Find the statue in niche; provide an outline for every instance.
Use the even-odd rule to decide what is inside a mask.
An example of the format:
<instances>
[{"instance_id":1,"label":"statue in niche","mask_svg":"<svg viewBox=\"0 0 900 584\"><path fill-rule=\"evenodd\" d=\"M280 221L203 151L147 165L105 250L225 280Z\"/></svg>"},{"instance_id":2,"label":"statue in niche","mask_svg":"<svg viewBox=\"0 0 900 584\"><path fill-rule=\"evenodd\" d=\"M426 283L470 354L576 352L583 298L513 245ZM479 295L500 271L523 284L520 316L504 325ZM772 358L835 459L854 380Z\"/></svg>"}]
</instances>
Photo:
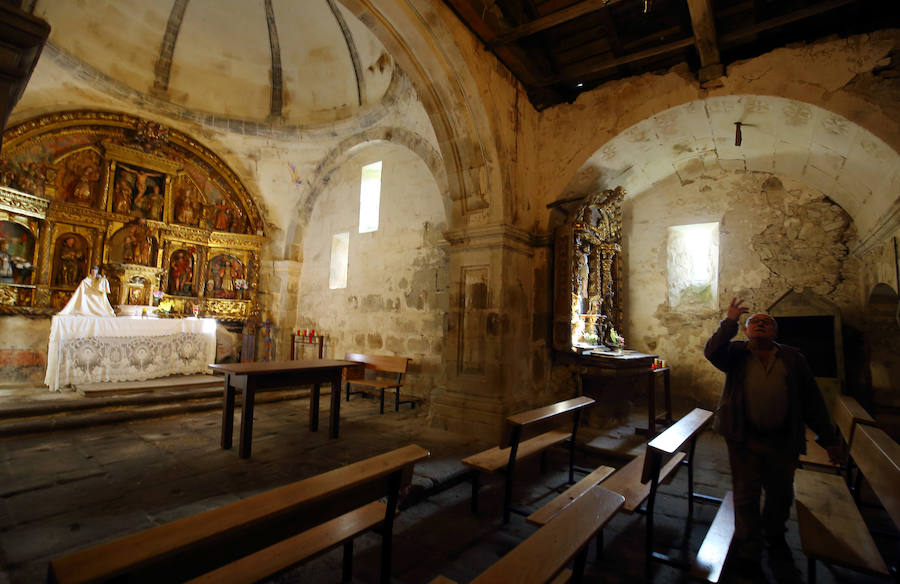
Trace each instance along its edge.
<instances>
[{"instance_id":1,"label":"statue in niche","mask_svg":"<svg viewBox=\"0 0 900 584\"><path fill-rule=\"evenodd\" d=\"M74 234L66 234L60 238L57 248L57 270L54 285L63 286L73 286L86 276L85 268L87 260L87 244L83 238Z\"/></svg>"},{"instance_id":2,"label":"statue in niche","mask_svg":"<svg viewBox=\"0 0 900 584\"><path fill-rule=\"evenodd\" d=\"M222 231L228 231L231 225L232 219L232 210L227 201L224 199L212 205L213 213L213 226L215 230Z\"/></svg>"},{"instance_id":3,"label":"statue in niche","mask_svg":"<svg viewBox=\"0 0 900 584\"><path fill-rule=\"evenodd\" d=\"M178 194L176 198L175 213L175 218L177 222L188 225L195 226L198 224L200 217L200 204L195 193L189 187L182 187L178 189Z\"/></svg>"},{"instance_id":4,"label":"statue in niche","mask_svg":"<svg viewBox=\"0 0 900 584\"><path fill-rule=\"evenodd\" d=\"M245 279L243 264L236 258L226 254L216 256L210 260L207 279L207 295L217 298L235 299L243 293Z\"/></svg>"},{"instance_id":5,"label":"statue in niche","mask_svg":"<svg viewBox=\"0 0 900 584\"><path fill-rule=\"evenodd\" d=\"M624 189L619 187L586 196L577 209L573 209L566 223L557 229L555 238L556 289L557 299L554 310L554 346L558 349L569 349L574 345L604 347L608 327L621 328L622 323L621 288L621 267L620 262L622 221L621 204L625 194Z\"/></svg>"},{"instance_id":6,"label":"statue in niche","mask_svg":"<svg viewBox=\"0 0 900 584\"><path fill-rule=\"evenodd\" d=\"M190 252L183 250L178 250L171 255L168 288L168 293L172 295L188 296L192 296L192 282L194 262L193 257Z\"/></svg>"},{"instance_id":7,"label":"statue in niche","mask_svg":"<svg viewBox=\"0 0 900 584\"><path fill-rule=\"evenodd\" d=\"M73 182L67 200L79 204L90 205L93 203L95 186L100 177L100 173L99 169L95 163L88 163L76 171L77 177Z\"/></svg>"},{"instance_id":8,"label":"statue in niche","mask_svg":"<svg viewBox=\"0 0 900 584\"><path fill-rule=\"evenodd\" d=\"M151 265L151 259L153 244L153 237L152 232L144 219L140 218L128 227L123 243L123 249L122 260L126 263L145 265Z\"/></svg>"}]
</instances>

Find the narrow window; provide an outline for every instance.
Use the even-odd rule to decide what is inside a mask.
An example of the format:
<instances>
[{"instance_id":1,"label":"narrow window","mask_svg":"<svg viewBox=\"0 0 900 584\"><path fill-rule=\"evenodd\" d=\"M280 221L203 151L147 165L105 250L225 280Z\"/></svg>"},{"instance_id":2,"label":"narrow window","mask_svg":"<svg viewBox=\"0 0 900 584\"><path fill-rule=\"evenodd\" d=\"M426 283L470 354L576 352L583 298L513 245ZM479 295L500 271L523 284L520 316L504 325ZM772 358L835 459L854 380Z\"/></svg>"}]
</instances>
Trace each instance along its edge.
<instances>
[{"instance_id":1,"label":"narrow window","mask_svg":"<svg viewBox=\"0 0 900 584\"><path fill-rule=\"evenodd\" d=\"M333 235L332 239L331 258L329 280L329 289L341 289L347 287L347 282L349 258L349 232L345 232Z\"/></svg>"},{"instance_id":2,"label":"narrow window","mask_svg":"<svg viewBox=\"0 0 900 584\"><path fill-rule=\"evenodd\" d=\"M667 262L669 303L671 307L716 308L718 295L717 285L718 275L719 223L698 224L669 227L668 234Z\"/></svg>"},{"instance_id":3,"label":"narrow window","mask_svg":"<svg viewBox=\"0 0 900 584\"><path fill-rule=\"evenodd\" d=\"M364 233L377 231L379 223L379 214L382 166L382 160L362 167L360 195L359 224L359 233Z\"/></svg>"}]
</instances>

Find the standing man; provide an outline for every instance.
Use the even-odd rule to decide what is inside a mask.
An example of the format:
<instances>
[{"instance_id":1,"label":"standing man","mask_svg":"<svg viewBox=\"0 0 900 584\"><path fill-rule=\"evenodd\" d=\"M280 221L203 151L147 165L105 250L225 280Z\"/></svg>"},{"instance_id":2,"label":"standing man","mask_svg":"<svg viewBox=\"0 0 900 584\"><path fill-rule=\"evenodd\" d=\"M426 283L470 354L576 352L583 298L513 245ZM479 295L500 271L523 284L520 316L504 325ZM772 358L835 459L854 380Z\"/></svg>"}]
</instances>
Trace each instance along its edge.
<instances>
[{"instance_id":1,"label":"standing man","mask_svg":"<svg viewBox=\"0 0 900 584\"><path fill-rule=\"evenodd\" d=\"M725 318L706 344L704 354L709 361L726 374L724 389L717 410L716 429L726 438L732 475L735 510L735 539L739 556L759 568L762 535L769 549L769 559L790 559L790 552L784 539L785 525L793 499L793 479L799 456L806 452L804 424L808 425L817 433L817 442L827 449L833 463L842 459L842 449L838 443L823 399L804 355L795 348L776 343L777 322L767 313L756 313L747 318L744 330L748 341L731 341L738 331L740 315L750 312L741 299L732 299ZM760 492L765 490L765 506L760 515Z\"/></svg>"}]
</instances>

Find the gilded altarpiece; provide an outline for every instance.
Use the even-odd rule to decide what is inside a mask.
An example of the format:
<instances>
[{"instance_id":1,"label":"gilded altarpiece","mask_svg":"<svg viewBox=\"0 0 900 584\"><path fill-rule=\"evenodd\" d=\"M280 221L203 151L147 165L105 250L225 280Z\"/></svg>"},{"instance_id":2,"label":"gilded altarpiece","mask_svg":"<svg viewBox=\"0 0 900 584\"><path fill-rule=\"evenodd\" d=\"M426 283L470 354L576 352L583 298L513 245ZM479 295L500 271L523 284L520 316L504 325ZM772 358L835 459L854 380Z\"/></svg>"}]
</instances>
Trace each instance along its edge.
<instances>
[{"instance_id":1,"label":"gilded altarpiece","mask_svg":"<svg viewBox=\"0 0 900 584\"><path fill-rule=\"evenodd\" d=\"M0 313L52 314L62 308L92 265L100 265L111 284L110 302L115 306L146 305L165 299L172 300L172 314L191 314L196 306L201 315L228 321L244 321L256 313L260 250L265 238L261 216L249 193L221 159L191 138L175 130L123 114L92 112L71 112L45 116L10 128L4 135L0 164Z\"/></svg>"},{"instance_id":2,"label":"gilded altarpiece","mask_svg":"<svg viewBox=\"0 0 900 584\"><path fill-rule=\"evenodd\" d=\"M555 265L553 344L557 350L568 351L578 347L601 346L607 341L610 327L621 330L623 317L621 247L622 241L622 203L625 193L621 187L587 196L569 215L568 220L556 230L554 243Z\"/></svg>"}]
</instances>

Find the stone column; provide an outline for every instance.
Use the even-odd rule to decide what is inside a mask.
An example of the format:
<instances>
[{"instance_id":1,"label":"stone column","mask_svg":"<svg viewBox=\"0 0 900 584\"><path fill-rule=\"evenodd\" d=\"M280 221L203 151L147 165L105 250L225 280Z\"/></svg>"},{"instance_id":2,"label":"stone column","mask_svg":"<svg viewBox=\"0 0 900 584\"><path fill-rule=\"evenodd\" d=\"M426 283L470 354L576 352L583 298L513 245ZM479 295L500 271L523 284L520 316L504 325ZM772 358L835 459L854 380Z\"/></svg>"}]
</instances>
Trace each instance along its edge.
<instances>
[{"instance_id":1,"label":"stone column","mask_svg":"<svg viewBox=\"0 0 900 584\"><path fill-rule=\"evenodd\" d=\"M271 311L275 327L273 336L276 340L275 355L275 360L286 360L290 358L291 331L296 327L296 308L298 304L298 293L302 262L290 260L276 260L270 263L271 268L269 274L261 274L261 281L264 276L268 278L268 284L265 288L268 296L264 309Z\"/></svg>"},{"instance_id":2,"label":"stone column","mask_svg":"<svg viewBox=\"0 0 900 584\"><path fill-rule=\"evenodd\" d=\"M533 250L528 233L512 227L497 225L456 230L444 234L448 241L450 289L447 332L444 354L446 386L434 389L431 402L431 423L438 427L499 440L503 418L519 405L528 402L534 386L530 353L533 304Z\"/></svg>"}]
</instances>

